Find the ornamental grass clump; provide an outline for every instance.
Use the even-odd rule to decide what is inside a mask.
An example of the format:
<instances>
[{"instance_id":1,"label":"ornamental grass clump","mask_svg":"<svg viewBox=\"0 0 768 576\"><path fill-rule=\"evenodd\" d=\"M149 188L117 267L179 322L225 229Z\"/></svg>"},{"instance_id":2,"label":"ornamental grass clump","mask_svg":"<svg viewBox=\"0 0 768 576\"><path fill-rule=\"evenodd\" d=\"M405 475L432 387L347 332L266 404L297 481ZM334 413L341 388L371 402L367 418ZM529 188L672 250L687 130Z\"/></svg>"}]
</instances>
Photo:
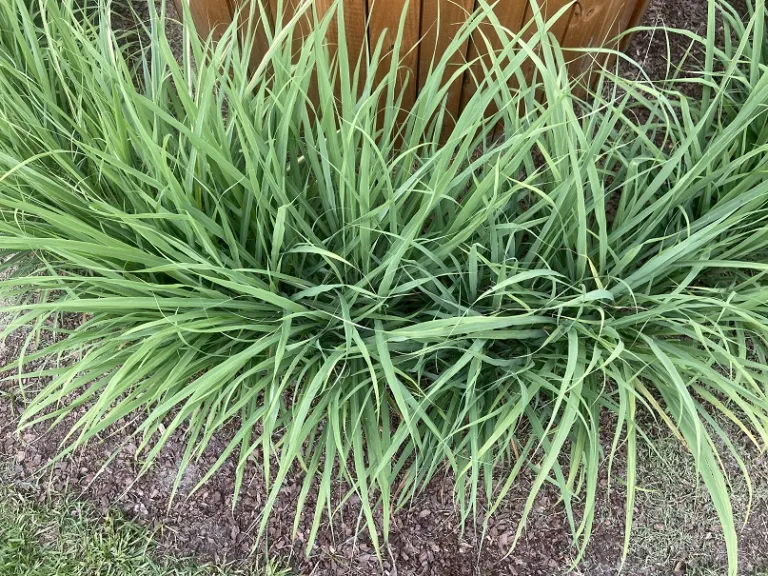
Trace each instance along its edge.
<instances>
[{"instance_id":1,"label":"ornamental grass clump","mask_svg":"<svg viewBox=\"0 0 768 576\"><path fill-rule=\"evenodd\" d=\"M686 97L675 80L656 85L603 72L589 100L565 73L563 52L540 32L524 40L499 27L485 1L453 41L499 39L500 53L480 60L479 88L449 134L443 106L446 76L464 74L437 60L412 110L401 110L403 76L379 44L370 51L371 66L349 66L340 7L321 22L292 59L294 19L272 32L266 60L254 68L248 62L253 33L240 43L232 27L217 44L202 42L187 26L182 58L175 60L158 13L138 37L125 37L111 26L108 5L97 1L87 13L71 0L7 0L0 9L0 252L11 278L0 283L0 296L18 299L3 335L25 325L61 336L45 350L25 353L11 379L46 378L45 386L31 391L21 425L61 421L76 412L62 455L131 418L145 471L174 433L188 441L178 477L226 424L235 423L235 434L201 484L231 458L239 491L249 460L262 468L267 485L261 527L266 525L284 479L298 468L305 474L296 513L311 514L310 548L321 523L334 520L339 503L332 495L340 480L361 499L361 516L377 549L389 536L392 514L444 470L452 475L463 521L494 512L526 466L534 471L517 536L545 482L557 486L578 549L585 549L594 519L598 478L624 453L628 546L635 490L638 442L653 442L654 426L667 427L689 450L722 522L733 575L737 569L737 535L720 453L741 460L722 424L729 420L762 451L768 439L768 263L768 91L764 0L752 1L746 25L726 3L710 0L710 37L688 36L706 55L700 73L685 79L702 97ZM332 56L322 40L330 25L341 26L339 52ZM725 48L714 42L715 16L725 18ZM73 312L84 321L75 328L63 328L56 319ZM54 367L33 368L43 356L59 359Z\"/></svg>"}]
</instances>

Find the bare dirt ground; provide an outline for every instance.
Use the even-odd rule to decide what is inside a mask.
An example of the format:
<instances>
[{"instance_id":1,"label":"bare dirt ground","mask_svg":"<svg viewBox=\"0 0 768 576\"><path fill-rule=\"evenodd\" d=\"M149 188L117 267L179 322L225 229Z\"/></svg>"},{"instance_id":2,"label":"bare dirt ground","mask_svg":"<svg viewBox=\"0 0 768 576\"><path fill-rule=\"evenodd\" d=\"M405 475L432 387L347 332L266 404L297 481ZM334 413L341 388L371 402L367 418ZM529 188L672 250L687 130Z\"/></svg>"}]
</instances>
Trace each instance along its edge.
<instances>
[{"instance_id":1,"label":"bare dirt ground","mask_svg":"<svg viewBox=\"0 0 768 576\"><path fill-rule=\"evenodd\" d=\"M393 520L392 538L380 564L360 521L359 506L351 501L336 519L333 528L322 527L315 546L306 554L305 545L312 517L300 518L296 541L292 536L301 477L298 473L286 482L266 537L255 553L281 557L298 574L333 575L433 575L437 576L490 575L618 575L624 539L624 492L620 482L621 462L616 463L613 483L602 477L599 513L588 555L577 564L567 521L554 491L544 491L514 552L507 555L526 496L529 478L519 482L501 510L488 521L487 531L471 523L462 532L453 499L453 485L451 477L438 478ZM188 498L190 492L230 438L227 430L215 437L203 459L190 468L182 480L179 494L169 507L169 499L184 448L181 437L174 437L149 473L137 479L136 445L124 440L133 425L126 421L76 455L49 466L66 429L66 424L50 431L39 425L18 435L16 428L25 402L18 382L11 379L0 383L0 479L44 499L48 493L66 492L88 500L104 511L116 506L142 524L155 528L163 550L223 562L253 560L254 538L265 492L261 471L252 464L240 499L233 507L234 463L228 463L202 490ZM640 457L639 486L631 548L623 573L643 575L723 574L725 566L724 546L713 510L682 447L661 434L657 453ZM741 536L743 574L768 574L768 459L744 444L743 455L752 476L753 497L750 518L746 482L734 480L734 506L737 517L745 522ZM707 3L702 0L655 0L645 22L705 31ZM627 53L643 64L653 79L667 75L667 40L657 34L637 34ZM0 344L0 366L18 357L28 333L20 330ZM673 40L670 50L673 60L686 52L687 44ZM24 387L33 388L42 382L24 382ZM738 476L736 463L726 464ZM306 506L312 509L312 494Z\"/></svg>"}]
</instances>

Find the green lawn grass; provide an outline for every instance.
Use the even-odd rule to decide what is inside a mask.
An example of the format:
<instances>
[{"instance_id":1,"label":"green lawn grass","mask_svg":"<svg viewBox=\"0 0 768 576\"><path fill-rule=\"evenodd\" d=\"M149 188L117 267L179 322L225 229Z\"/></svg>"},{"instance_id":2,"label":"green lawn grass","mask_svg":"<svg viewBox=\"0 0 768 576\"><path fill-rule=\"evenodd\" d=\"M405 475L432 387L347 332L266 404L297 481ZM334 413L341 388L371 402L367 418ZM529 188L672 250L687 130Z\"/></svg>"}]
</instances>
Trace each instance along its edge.
<instances>
[{"instance_id":1,"label":"green lawn grass","mask_svg":"<svg viewBox=\"0 0 768 576\"><path fill-rule=\"evenodd\" d=\"M111 511L104 517L98 517L88 504L65 498L54 498L40 505L10 487L0 487L0 576L250 576L273 576L287 574L272 567L255 569L196 564L190 560L171 558L158 559L154 553L157 545L150 532L138 525L124 519L119 512Z\"/></svg>"}]
</instances>

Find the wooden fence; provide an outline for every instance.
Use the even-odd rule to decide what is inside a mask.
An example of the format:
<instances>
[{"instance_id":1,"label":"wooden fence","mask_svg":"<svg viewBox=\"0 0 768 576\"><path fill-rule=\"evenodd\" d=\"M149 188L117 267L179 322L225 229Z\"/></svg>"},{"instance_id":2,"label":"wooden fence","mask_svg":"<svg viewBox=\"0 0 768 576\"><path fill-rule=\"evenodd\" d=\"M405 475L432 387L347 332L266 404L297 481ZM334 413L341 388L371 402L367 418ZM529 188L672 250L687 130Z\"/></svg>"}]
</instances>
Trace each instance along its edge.
<instances>
[{"instance_id":1,"label":"wooden fence","mask_svg":"<svg viewBox=\"0 0 768 576\"><path fill-rule=\"evenodd\" d=\"M344 4L345 30L349 50L362 50L366 43L372 48L384 36L385 45L397 30L404 8L408 10L404 31L403 67L411 72L418 81L410 83L403 105L407 107L414 99L435 55L444 53L458 27L476 7L476 0L342 0ZM623 31L639 23L650 0L539 0L538 4L545 18L550 18L565 7L565 11L550 30L564 48L590 48L604 46ZM246 8L240 13L247 13L247 0L175 0L181 14L181 2L188 3L195 25L201 35L217 34L217 30L231 22L238 7ZM495 13L502 25L514 32L524 30L531 37L534 32L532 26L525 27L534 17L529 0L499 0L495 5ZM279 16L284 23L304 2L314 2L314 9L321 18L333 4L334 0L262 0L272 27ZM465 79L451 88L447 103L449 113L456 115L473 94L476 88L468 73ZM569 74L579 75L587 71L594 61L592 55L570 52ZM452 57L459 65L464 58L481 60L484 43L471 41ZM255 46L254 60L266 49L265 38ZM493 42L494 34L487 34ZM281 17L278 6L284 11Z\"/></svg>"}]
</instances>

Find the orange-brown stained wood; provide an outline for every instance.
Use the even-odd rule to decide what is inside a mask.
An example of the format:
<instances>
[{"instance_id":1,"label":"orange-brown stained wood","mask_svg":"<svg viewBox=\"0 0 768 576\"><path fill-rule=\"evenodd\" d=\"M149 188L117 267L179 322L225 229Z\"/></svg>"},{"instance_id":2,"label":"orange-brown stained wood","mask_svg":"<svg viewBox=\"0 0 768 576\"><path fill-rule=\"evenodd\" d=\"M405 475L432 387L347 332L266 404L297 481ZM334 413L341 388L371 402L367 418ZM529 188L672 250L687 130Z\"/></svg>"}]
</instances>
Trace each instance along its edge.
<instances>
[{"instance_id":1,"label":"orange-brown stained wood","mask_svg":"<svg viewBox=\"0 0 768 576\"><path fill-rule=\"evenodd\" d=\"M274 16L275 27L279 29L296 18L296 23L293 30L292 43L292 54L297 58L305 38L312 34L315 22L323 19L335 0L269 0L270 11ZM317 102L319 98L316 74L313 74L308 87L308 95L312 102ZM323 42L327 42L334 36L330 32Z\"/></svg>"},{"instance_id":2,"label":"orange-brown stained wood","mask_svg":"<svg viewBox=\"0 0 768 576\"><path fill-rule=\"evenodd\" d=\"M559 17L551 23L547 33L556 40L561 44L571 21L573 8L575 4L570 0L542 0L539 4L540 12L544 21L547 22L554 18L560 12ZM534 19L534 14L533 7L529 5L526 17L526 21Z\"/></svg>"},{"instance_id":3,"label":"orange-brown stained wood","mask_svg":"<svg viewBox=\"0 0 768 576\"><path fill-rule=\"evenodd\" d=\"M540 0L539 6L540 17L548 26L547 34L561 45L567 33L569 24L571 20L574 5L571 0ZM522 35L523 41L530 42L538 31L538 27L535 24L537 16L532 5L528 5L524 23L528 24L523 31ZM532 60L528 59L523 65L523 73L526 78L532 78L537 66ZM541 50L536 50L537 55L541 58Z\"/></svg>"},{"instance_id":4,"label":"orange-brown stained wood","mask_svg":"<svg viewBox=\"0 0 768 576\"><path fill-rule=\"evenodd\" d=\"M478 83L483 81L486 76L486 70L490 67L489 46L491 51L498 51L502 49L503 43L498 31L488 23L484 23L473 33L470 45L468 58L472 65L470 71L466 74L462 91L461 110L465 107L477 91ZM513 33L518 34L521 30L527 8L527 0L507 0L496 4L494 12L500 24ZM493 105L488 111L489 115L495 113L498 109ZM502 35L507 33L503 30Z\"/></svg>"},{"instance_id":5,"label":"orange-brown stained wood","mask_svg":"<svg viewBox=\"0 0 768 576\"><path fill-rule=\"evenodd\" d=\"M173 0L177 9L177 13L182 16L184 12L184 6L188 5L191 16L196 29L202 38L208 38L213 32L213 39L220 39L223 29L233 21L233 6L229 0Z\"/></svg>"},{"instance_id":6,"label":"orange-brown stained wood","mask_svg":"<svg viewBox=\"0 0 768 576\"><path fill-rule=\"evenodd\" d=\"M332 59L337 58L339 49L339 19L343 17L343 24L348 65L345 70L349 73L349 81L351 86L356 69L360 66L360 74L361 78L358 91L362 90L363 79L367 70L367 59L362 56L366 53L368 43L366 23L367 7L365 1L355 0L341 0L334 12L326 34L325 44ZM334 0L317 0L318 4L317 9L318 20L328 16L328 12L334 5ZM335 91L337 99L340 95L341 80L339 77L336 84Z\"/></svg>"},{"instance_id":7,"label":"orange-brown stained wood","mask_svg":"<svg viewBox=\"0 0 768 576\"><path fill-rule=\"evenodd\" d=\"M637 8L637 3L625 2L624 0L613 0L613 5L609 8L609 12L606 16L602 37L606 47L615 50L620 50L623 44L623 38L619 42L615 41L622 32L630 28L629 24ZM616 56L612 55L602 59L604 65L610 68L615 64Z\"/></svg>"},{"instance_id":8,"label":"orange-brown stained wood","mask_svg":"<svg viewBox=\"0 0 768 576\"><path fill-rule=\"evenodd\" d=\"M565 35L563 43L567 47L587 49L600 47L602 43L602 34L605 26L606 12L612 0L580 0L575 8L571 24ZM597 58L597 54L591 51L583 52L574 50L565 52L564 57L569 63L569 74L574 77L578 77L588 72L590 68Z\"/></svg>"},{"instance_id":9,"label":"orange-brown stained wood","mask_svg":"<svg viewBox=\"0 0 768 576\"><path fill-rule=\"evenodd\" d=\"M348 68L351 80L359 63L360 66L360 85L359 89L362 90L362 86L367 70L367 58L365 57L368 47L367 22L367 3L359 0L343 0L343 6L344 25L349 64Z\"/></svg>"},{"instance_id":10,"label":"orange-brown stained wood","mask_svg":"<svg viewBox=\"0 0 768 576\"><path fill-rule=\"evenodd\" d=\"M610 30L607 35L606 40L609 41L617 38L623 32L630 28L630 21L634 15L637 6L637 2L627 2L623 0L614 0L613 12L615 13ZM618 47L615 43L612 48Z\"/></svg>"},{"instance_id":11,"label":"orange-brown stained wood","mask_svg":"<svg viewBox=\"0 0 768 576\"><path fill-rule=\"evenodd\" d=\"M421 43L419 49L419 87L425 83L432 68L450 48L458 32L474 8L474 0L437 0L432 2L424 2L422 6L421 25ZM451 82L446 99L446 121L451 122L458 115L461 105L461 95L463 84L463 77L458 77ZM456 73L459 67L465 64L468 50L468 41L464 41L449 57L448 66L443 77L443 82L448 82Z\"/></svg>"},{"instance_id":12,"label":"orange-brown stained wood","mask_svg":"<svg viewBox=\"0 0 768 576\"><path fill-rule=\"evenodd\" d=\"M402 36L402 45L399 55L399 68L397 92L404 90L402 106L406 110L412 106L417 94L418 61L419 57L417 46L420 38L420 11L421 5L418 0L369 0L368 24L370 49L372 54L381 41L383 48L383 57L376 72L376 83L380 82L391 69L393 52L404 11L407 10Z\"/></svg>"},{"instance_id":13,"label":"orange-brown stained wood","mask_svg":"<svg viewBox=\"0 0 768 576\"><path fill-rule=\"evenodd\" d=\"M293 31L292 44L292 48L293 54L298 54L301 49L303 38L312 32L312 13L311 6L307 6L311 0L269 0L269 7L274 19L276 28L280 28L285 26L303 10L297 21L296 25Z\"/></svg>"},{"instance_id":14,"label":"orange-brown stained wood","mask_svg":"<svg viewBox=\"0 0 768 576\"><path fill-rule=\"evenodd\" d=\"M563 41L564 47L588 49L587 51L569 50L564 50L564 56L568 64L569 76L584 78L584 85L593 84L585 76L597 66L610 65L613 60L607 60L604 54L599 54L597 49L603 47L616 49L617 45L611 45L610 41L628 28L629 22L636 10L638 5L636 1L616 0L580 0L576 6L569 26ZM596 50L589 51L590 47Z\"/></svg>"},{"instance_id":15,"label":"orange-brown stained wood","mask_svg":"<svg viewBox=\"0 0 768 576\"><path fill-rule=\"evenodd\" d=\"M348 69L352 75L360 62L363 77L366 69L366 60L362 56L367 46L366 11L365 1L357 0L342 0L334 14L329 16L330 10L338 3L334 0L309 0L313 3L298 20L292 41L293 51L298 53L304 37L313 31L312 22L330 18L323 42L332 59L337 56L339 40L338 13L343 10L344 27L349 64ZM274 34L276 25L284 25L291 20L302 7L302 0L257 0L233 0L236 8L240 8L238 17L242 38L246 37L252 17L255 21L254 41L251 52L252 69L256 69L269 49L269 42L266 32L265 24ZM312 78L310 89L310 95L317 96L316 78ZM281 14L280 20L275 18L274 14ZM341 87L337 85L336 92L338 94Z\"/></svg>"},{"instance_id":16,"label":"orange-brown stained wood","mask_svg":"<svg viewBox=\"0 0 768 576\"><path fill-rule=\"evenodd\" d=\"M335 0L314 0L314 6L306 15L306 21L310 28L305 34L311 33L311 22L322 22L327 26L325 33L320 41L321 45L317 49L326 49L332 61L338 57L339 43L339 25L340 11L343 15L343 25L347 46L348 62L347 69L353 74L367 42L365 23L364 3L359 0L344 0L340 3ZM319 91L317 87L317 77L314 76L310 88L310 98L319 98ZM337 77L334 92L337 99L341 96L341 79Z\"/></svg>"},{"instance_id":17,"label":"orange-brown stained wood","mask_svg":"<svg viewBox=\"0 0 768 576\"><path fill-rule=\"evenodd\" d=\"M440 58L468 13L481 5L480 0L343 0L345 34L349 55L350 76L359 60L363 63L363 73L367 64L366 51L372 52L383 38L384 56L376 75L380 81L390 68L392 51L404 8L407 7L400 59L399 88L408 85L402 105L409 108L416 98L419 84L424 82L434 58ZM628 28L639 24L650 0L537 0L545 20L573 2L548 30L566 49L564 53L570 75L583 76L595 61L602 64L606 59L595 51L578 52L567 48L599 48ZM450 57L454 67L463 64L465 56L472 64L462 83L451 86L446 104L451 115L457 114L469 101L478 89L474 80L484 81L490 60L487 50L498 50L504 45L498 34L521 34L524 39L533 38L535 26L525 26L533 18L534 12L528 0L484 0L493 7L495 16L505 29L500 31L485 23L474 34L467 48L463 47ZM314 5L299 20L293 43L294 51L298 51L304 36L310 33L316 16L323 17L334 0L263 0L270 11L270 26L287 22L306 1ZM188 1L194 24L203 36L213 33L214 38L220 37L220 27L231 21L235 6L255 0L174 0L178 6ZM325 41L331 55L335 55L338 42L338 26L332 22ZM268 48L265 38L261 38L253 48L253 57L259 61ZM532 75L534 65L530 61L523 63L522 71ZM497 110L493 105L488 112ZM626 46L628 38L621 43Z\"/></svg>"},{"instance_id":18,"label":"orange-brown stained wood","mask_svg":"<svg viewBox=\"0 0 768 576\"><path fill-rule=\"evenodd\" d=\"M259 0L235 0L234 8L238 18L238 29L244 43L250 32L252 40L250 63L252 71L256 69L266 54L269 48L269 43L267 35L267 28L273 31L274 23L269 6L266 2L259 2Z\"/></svg>"},{"instance_id":19,"label":"orange-brown stained wood","mask_svg":"<svg viewBox=\"0 0 768 576\"><path fill-rule=\"evenodd\" d=\"M634 28L640 24L650 4L650 0L635 0L635 7L631 17L629 18L626 29ZM629 37L625 37L622 44L622 49L628 45L630 39Z\"/></svg>"},{"instance_id":20,"label":"orange-brown stained wood","mask_svg":"<svg viewBox=\"0 0 768 576\"><path fill-rule=\"evenodd\" d=\"M520 36L523 41L530 44L539 30L537 23L539 19L547 25L546 33L548 37L561 44L570 23L574 4L571 0L538 0L538 16L532 3L527 3L525 14L520 27ZM522 76L532 81L537 70L537 65L531 58L527 58L521 65ZM511 78L509 84L511 89L517 88L519 84L518 76ZM536 99L541 102L544 96L543 90L537 90ZM503 127L500 123L496 129L494 137L498 137ZM534 52L538 58L542 58L541 49L536 49ZM525 104L521 103L520 110L524 109Z\"/></svg>"}]
</instances>

